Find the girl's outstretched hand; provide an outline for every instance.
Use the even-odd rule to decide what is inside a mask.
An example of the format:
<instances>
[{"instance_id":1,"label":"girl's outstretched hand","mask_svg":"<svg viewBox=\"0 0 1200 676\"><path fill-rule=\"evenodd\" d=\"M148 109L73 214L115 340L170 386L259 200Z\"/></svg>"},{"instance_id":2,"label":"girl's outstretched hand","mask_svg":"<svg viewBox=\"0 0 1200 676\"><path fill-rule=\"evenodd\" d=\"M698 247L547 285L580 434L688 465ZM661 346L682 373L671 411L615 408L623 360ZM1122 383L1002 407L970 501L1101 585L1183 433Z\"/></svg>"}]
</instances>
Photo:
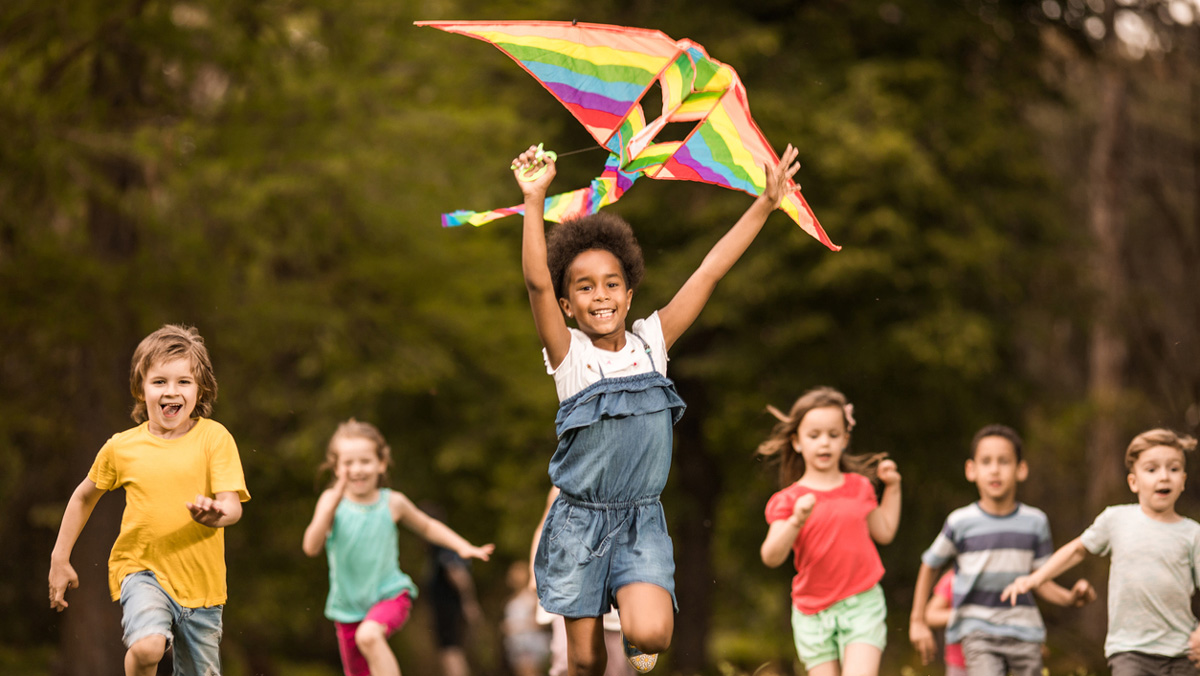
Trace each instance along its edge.
<instances>
[{"instance_id":1,"label":"girl's outstretched hand","mask_svg":"<svg viewBox=\"0 0 1200 676\"><path fill-rule=\"evenodd\" d=\"M488 561L495 548L494 544L488 544L478 547L472 545L464 548L456 553L463 559L471 558L476 558L484 561Z\"/></svg>"},{"instance_id":2,"label":"girl's outstretched hand","mask_svg":"<svg viewBox=\"0 0 1200 676\"><path fill-rule=\"evenodd\" d=\"M550 184L556 175L556 168L555 161L543 155L539 157L539 146L531 146L519 155L511 163L515 177L523 195L537 197L544 197ZM525 173L535 171L543 166L547 169L543 174L532 180L526 180Z\"/></svg>"},{"instance_id":3,"label":"girl's outstretched hand","mask_svg":"<svg viewBox=\"0 0 1200 676\"><path fill-rule=\"evenodd\" d=\"M802 527L812 513L816 500L816 495L812 493L808 493L795 500L793 512L789 520L798 527Z\"/></svg>"},{"instance_id":4,"label":"girl's outstretched hand","mask_svg":"<svg viewBox=\"0 0 1200 676\"><path fill-rule=\"evenodd\" d=\"M882 483L886 486L898 485L902 479L895 462L889 459L885 459L878 464L877 472L877 476Z\"/></svg>"},{"instance_id":5,"label":"girl's outstretched hand","mask_svg":"<svg viewBox=\"0 0 1200 676\"><path fill-rule=\"evenodd\" d=\"M766 184L763 195L773 209L778 208L787 194L800 191L800 185L795 185L789 188L788 183L799 170L800 165L796 160L799 151L790 144L788 144L778 164L774 166L764 165L764 170L766 174Z\"/></svg>"}]
</instances>

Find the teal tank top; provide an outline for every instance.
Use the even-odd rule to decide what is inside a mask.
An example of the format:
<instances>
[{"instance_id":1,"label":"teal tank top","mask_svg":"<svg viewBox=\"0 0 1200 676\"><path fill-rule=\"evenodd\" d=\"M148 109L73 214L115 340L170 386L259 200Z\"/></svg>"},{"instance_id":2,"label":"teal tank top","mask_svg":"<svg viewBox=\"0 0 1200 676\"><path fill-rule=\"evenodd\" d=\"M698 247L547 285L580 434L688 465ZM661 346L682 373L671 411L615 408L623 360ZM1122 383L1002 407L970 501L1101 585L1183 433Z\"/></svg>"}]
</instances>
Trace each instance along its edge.
<instances>
[{"instance_id":1,"label":"teal tank top","mask_svg":"<svg viewBox=\"0 0 1200 676\"><path fill-rule=\"evenodd\" d=\"M329 570L330 588L325 609L325 617L336 622L351 623L362 621L371 607L381 601L390 599L407 590L414 600L418 592L411 578L400 570L398 559L398 533L389 508L391 489L383 488L376 503L365 505L343 498L336 509L333 526L325 544Z\"/></svg>"}]
</instances>

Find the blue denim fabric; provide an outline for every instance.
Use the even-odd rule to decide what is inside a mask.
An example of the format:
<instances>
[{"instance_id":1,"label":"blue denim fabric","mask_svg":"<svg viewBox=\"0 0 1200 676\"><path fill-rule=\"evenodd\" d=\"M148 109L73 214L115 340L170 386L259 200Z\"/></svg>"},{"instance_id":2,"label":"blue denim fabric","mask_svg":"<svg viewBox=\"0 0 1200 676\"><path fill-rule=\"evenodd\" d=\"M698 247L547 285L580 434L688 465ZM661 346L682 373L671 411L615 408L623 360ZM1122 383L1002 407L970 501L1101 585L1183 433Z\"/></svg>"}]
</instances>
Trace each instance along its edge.
<instances>
[{"instance_id":1,"label":"blue denim fabric","mask_svg":"<svg viewBox=\"0 0 1200 676\"><path fill-rule=\"evenodd\" d=\"M633 582L648 582L668 590L675 604L673 549L659 497L669 474L672 446L672 427L686 408L670 380L656 371L628 376L602 379L561 403L556 421L560 441L550 464L550 479L562 490L547 516L534 564L539 598L544 610L572 618L602 616L615 601L615 590Z\"/></svg>"},{"instance_id":2,"label":"blue denim fabric","mask_svg":"<svg viewBox=\"0 0 1200 676\"><path fill-rule=\"evenodd\" d=\"M152 571L142 571L128 575L122 582L120 600L122 611L123 640L127 648L147 636L164 635L173 646L174 676L220 676L219 644L222 636L222 606L202 608L189 608L181 606L163 590Z\"/></svg>"}]
</instances>

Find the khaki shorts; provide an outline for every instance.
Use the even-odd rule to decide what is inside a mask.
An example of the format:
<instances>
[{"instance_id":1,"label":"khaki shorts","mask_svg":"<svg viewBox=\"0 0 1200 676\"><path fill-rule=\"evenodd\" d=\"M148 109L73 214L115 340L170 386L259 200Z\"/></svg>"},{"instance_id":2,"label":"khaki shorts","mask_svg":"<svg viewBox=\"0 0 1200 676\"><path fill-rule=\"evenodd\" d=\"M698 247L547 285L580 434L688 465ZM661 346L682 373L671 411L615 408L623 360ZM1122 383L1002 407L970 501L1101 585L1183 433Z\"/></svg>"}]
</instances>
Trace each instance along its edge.
<instances>
[{"instance_id":1,"label":"khaki shorts","mask_svg":"<svg viewBox=\"0 0 1200 676\"><path fill-rule=\"evenodd\" d=\"M793 634L798 655L808 670L830 661L844 659L846 646L853 644L867 644L882 650L886 647L887 630L886 623L886 600L879 584L866 591L842 600L815 614L805 615L793 606L792 613Z\"/></svg>"}]
</instances>

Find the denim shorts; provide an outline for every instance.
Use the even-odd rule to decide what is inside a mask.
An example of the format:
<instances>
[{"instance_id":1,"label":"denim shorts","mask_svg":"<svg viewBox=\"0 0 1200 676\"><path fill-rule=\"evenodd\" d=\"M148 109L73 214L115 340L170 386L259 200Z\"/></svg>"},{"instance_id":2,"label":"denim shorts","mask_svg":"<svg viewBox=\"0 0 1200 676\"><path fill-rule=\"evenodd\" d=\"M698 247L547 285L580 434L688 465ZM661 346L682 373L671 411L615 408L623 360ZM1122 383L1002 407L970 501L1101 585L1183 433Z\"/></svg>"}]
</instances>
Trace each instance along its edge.
<instances>
[{"instance_id":1,"label":"denim shorts","mask_svg":"<svg viewBox=\"0 0 1200 676\"><path fill-rule=\"evenodd\" d=\"M555 500L547 517L535 561L538 594L541 605L548 612L570 618L601 617L616 605L615 591L631 583L650 583L665 589L671 596L675 609L673 544L667 532L664 512L657 496L621 503L589 503L569 496L564 492Z\"/></svg>"},{"instance_id":2,"label":"denim shorts","mask_svg":"<svg viewBox=\"0 0 1200 676\"><path fill-rule=\"evenodd\" d=\"M805 615L792 606L792 621L794 640L798 655L807 669L835 660L844 658L846 646L853 644L867 644L883 650L886 645L887 632L886 621L886 602L881 587L877 584L870 589L837 602L824 610L811 615Z\"/></svg>"},{"instance_id":3,"label":"denim shorts","mask_svg":"<svg viewBox=\"0 0 1200 676\"><path fill-rule=\"evenodd\" d=\"M218 676L220 672L219 644L222 636L222 619L223 605L201 608L184 608L167 594L151 571L141 571L127 575L121 583L120 603L122 607L123 642L127 648L148 636L163 635L173 647L174 676Z\"/></svg>"},{"instance_id":4,"label":"denim shorts","mask_svg":"<svg viewBox=\"0 0 1200 676\"><path fill-rule=\"evenodd\" d=\"M961 642L969 676L1041 676L1043 672L1042 643L1003 636L995 636L976 631L962 637Z\"/></svg>"}]
</instances>

